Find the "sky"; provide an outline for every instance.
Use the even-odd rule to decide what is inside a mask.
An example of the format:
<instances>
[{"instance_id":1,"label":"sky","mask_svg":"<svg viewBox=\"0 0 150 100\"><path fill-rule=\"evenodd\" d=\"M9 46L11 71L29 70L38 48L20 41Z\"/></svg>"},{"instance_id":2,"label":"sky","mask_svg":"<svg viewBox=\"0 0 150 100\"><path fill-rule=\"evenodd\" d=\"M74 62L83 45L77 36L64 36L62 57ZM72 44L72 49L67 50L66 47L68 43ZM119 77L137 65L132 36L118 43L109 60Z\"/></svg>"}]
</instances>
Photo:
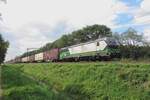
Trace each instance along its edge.
<instances>
[{"instance_id":1,"label":"sky","mask_svg":"<svg viewBox=\"0 0 150 100\"><path fill-rule=\"evenodd\" d=\"M25 52L27 48L38 48L49 42L56 40L64 34L70 33L75 30L79 29L88 25L98 24L102 24L106 25L111 28L113 32L122 32L131 27L135 28L139 32L143 33L147 40L150 41L150 1L148 0L7 0L7 3L0 2L0 12L2 13L2 17L0 23L0 32L6 40L10 41L10 46L7 53L6 60L9 60Z\"/></svg>"}]
</instances>

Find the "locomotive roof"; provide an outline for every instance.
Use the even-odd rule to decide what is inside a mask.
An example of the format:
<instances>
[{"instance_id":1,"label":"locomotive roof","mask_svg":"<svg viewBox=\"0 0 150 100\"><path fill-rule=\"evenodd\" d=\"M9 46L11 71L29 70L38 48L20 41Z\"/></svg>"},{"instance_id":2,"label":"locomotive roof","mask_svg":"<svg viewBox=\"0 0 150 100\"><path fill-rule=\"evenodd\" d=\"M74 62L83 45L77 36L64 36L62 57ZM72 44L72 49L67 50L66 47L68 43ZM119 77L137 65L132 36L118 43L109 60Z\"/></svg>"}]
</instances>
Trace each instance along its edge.
<instances>
[{"instance_id":1,"label":"locomotive roof","mask_svg":"<svg viewBox=\"0 0 150 100\"><path fill-rule=\"evenodd\" d=\"M110 37L106 37L104 38L100 38L93 41L91 41L87 42L74 45L62 48L60 49L65 49L78 46L87 44L100 41L104 41L108 44L113 45L114 43L114 39ZM116 41L115 40L115 42L116 42Z\"/></svg>"}]
</instances>

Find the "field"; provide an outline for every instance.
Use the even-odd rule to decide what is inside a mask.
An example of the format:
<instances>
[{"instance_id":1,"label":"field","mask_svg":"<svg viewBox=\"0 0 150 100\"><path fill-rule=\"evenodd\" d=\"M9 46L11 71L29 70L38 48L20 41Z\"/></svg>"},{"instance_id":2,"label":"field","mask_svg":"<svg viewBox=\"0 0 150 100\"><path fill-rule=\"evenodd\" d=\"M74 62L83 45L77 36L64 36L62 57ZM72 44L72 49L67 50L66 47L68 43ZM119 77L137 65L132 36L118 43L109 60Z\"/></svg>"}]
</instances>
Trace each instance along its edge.
<instances>
[{"instance_id":1,"label":"field","mask_svg":"<svg viewBox=\"0 0 150 100\"><path fill-rule=\"evenodd\" d=\"M149 100L150 96L150 63L142 62L92 62L90 63L83 62L79 63L46 63L24 64L8 64L2 66L2 79L3 99L6 100Z\"/></svg>"}]
</instances>

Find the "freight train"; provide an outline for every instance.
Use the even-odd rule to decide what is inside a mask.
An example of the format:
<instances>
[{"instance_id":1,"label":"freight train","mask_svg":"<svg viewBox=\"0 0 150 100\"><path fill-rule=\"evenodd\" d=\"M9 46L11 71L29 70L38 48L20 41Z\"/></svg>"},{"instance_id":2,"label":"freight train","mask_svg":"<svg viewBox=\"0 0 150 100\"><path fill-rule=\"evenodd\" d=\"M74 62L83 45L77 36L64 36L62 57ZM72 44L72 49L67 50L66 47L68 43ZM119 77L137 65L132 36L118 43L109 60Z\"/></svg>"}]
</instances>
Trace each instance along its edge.
<instances>
[{"instance_id":1,"label":"freight train","mask_svg":"<svg viewBox=\"0 0 150 100\"><path fill-rule=\"evenodd\" d=\"M119 51L117 47L118 47L119 43L117 42L118 41L109 37L105 37L107 38L102 38L94 40L95 41L90 41L85 43L81 43L79 44L66 47L62 48L56 48L46 51L38 53L33 55L22 57L17 57L13 60L10 60L15 63L20 63L20 62L24 63L33 62L49 62L66 61L88 61L103 60L107 60L118 56L119 55Z\"/></svg>"}]
</instances>

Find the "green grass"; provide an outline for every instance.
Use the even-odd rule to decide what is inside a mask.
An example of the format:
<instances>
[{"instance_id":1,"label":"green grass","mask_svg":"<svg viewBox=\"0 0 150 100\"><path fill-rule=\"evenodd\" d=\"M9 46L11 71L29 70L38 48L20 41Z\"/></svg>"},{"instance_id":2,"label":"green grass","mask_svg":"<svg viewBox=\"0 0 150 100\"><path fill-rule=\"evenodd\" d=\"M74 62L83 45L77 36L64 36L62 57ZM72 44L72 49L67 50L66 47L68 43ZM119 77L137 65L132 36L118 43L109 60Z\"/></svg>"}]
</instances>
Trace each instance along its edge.
<instances>
[{"instance_id":1,"label":"green grass","mask_svg":"<svg viewBox=\"0 0 150 100\"><path fill-rule=\"evenodd\" d=\"M60 100L58 96L57 97L55 92L54 94L54 90L53 92L49 87L44 84L41 83L41 84L37 81L24 74L21 69L22 65L20 66L16 66L14 67L10 65L6 66L8 65L2 67L2 81L3 79L2 83L3 95L3 100Z\"/></svg>"},{"instance_id":2,"label":"green grass","mask_svg":"<svg viewBox=\"0 0 150 100\"><path fill-rule=\"evenodd\" d=\"M149 100L150 96L150 63L144 62L145 63L129 62L103 62L87 63L81 62L83 63L53 63L23 64L17 64L7 65L3 66L2 71L2 76L3 82L2 86L4 91L3 96L4 100Z\"/></svg>"}]
</instances>

